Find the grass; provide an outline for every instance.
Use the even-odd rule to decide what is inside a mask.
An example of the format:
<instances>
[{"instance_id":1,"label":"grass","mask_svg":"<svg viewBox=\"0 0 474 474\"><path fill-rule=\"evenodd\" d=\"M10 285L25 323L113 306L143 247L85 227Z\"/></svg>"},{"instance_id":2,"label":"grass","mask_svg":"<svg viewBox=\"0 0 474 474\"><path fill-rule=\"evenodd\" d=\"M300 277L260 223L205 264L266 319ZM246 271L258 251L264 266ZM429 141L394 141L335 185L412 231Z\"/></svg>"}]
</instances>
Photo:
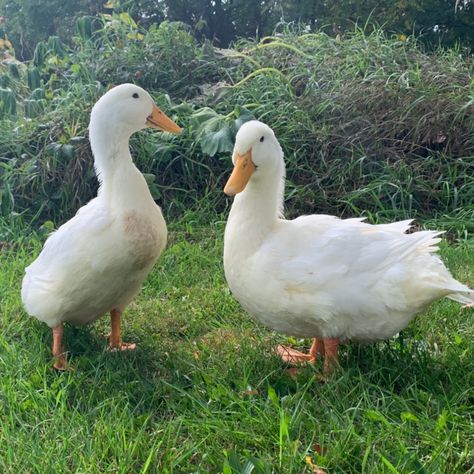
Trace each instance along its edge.
<instances>
[{"instance_id":1,"label":"grass","mask_svg":"<svg viewBox=\"0 0 474 474\"><path fill-rule=\"evenodd\" d=\"M444 244L441 253L456 277L474 286L473 198L473 105L472 58L460 58L454 50L425 55L412 37L405 41L358 30L339 38L290 31L258 42L239 41L230 50L216 50L208 44L200 45L177 23L137 32L132 23L114 18L67 52L52 40L38 48L42 61L0 68L2 138L0 154L0 472L175 473L311 473L319 466L331 473L474 473L474 333L472 313L447 300L434 304L395 339L369 346L348 345L342 349L342 370L327 384L319 383L320 366L305 368L293 377L271 352L275 343L309 344L269 332L246 315L229 293L222 271L222 238L227 202L220 191L230 166L230 155L237 124L253 116L269 123L276 131L288 162L287 201L290 215L317 210L338 215L367 215L372 222L415 217L431 227L447 229L455 245ZM49 229L69 217L97 191L86 130L89 108L111 83L134 81L148 89L161 106L186 129L180 137L142 132L131 139L132 153L158 201L169 203L164 212L176 219L171 228L169 246L124 317L124 338L140 343L136 353L112 354L106 351L107 317L86 328L66 327L65 340L75 372L60 374L51 370L50 329L24 313L19 294L24 267L35 258ZM25 233L23 221L32 221L39 233ZM186 214L186 209L201 207L198 214Z\"/></svg>"},{"instance_id":2,"label":"grass","mask_svg":"<svg viewBox=\"0 0 474 474\"><path fill-rule=\"evenodd\" d=\"M288 341L285 337L272 334L245 314L228 292L221 264L223 218L191 214L171 225L169 246L124 317L124 339L137 341L140 347L133 353L108 353L103 335L108 329L107 317L86 328L66 327L65 340L75 372L58 374L51 369L49 329L23 312L19 292L24 267L39 253L40 238L31 236L4 248L0 256L0 300L2 311L0 334L0 471L5 474L21 472L154 473L312 473L312 464L327 469L327 473L474 473L474 328L470 312L449 301L438 302L415 320L400 336L380 344L364 346L348 345L342 350L342 371L325 385L317 382L321 367L303 369L293 379L270 350L277 341ZM472 239L453 246L443 245L442 256L454 274L461 280L473 286L474 248ZM309 342L288 340L301 346Z\"/></svg>"}]
</instances>

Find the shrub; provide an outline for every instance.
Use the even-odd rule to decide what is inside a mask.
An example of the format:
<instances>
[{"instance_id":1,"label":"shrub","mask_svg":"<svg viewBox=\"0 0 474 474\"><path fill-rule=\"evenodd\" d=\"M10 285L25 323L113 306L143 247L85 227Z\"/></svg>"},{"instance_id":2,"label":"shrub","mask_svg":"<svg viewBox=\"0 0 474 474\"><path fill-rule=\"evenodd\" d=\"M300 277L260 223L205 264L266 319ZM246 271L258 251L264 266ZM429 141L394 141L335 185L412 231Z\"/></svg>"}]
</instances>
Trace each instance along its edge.
<instances>
[{"instance_id":1,"label":"shrub","mask_svg":"<svg viewBox=\"0 0 474 474\"><path fill-rule=\"evenodd\" d=\"M441 216L449 229L457 224L461 230L472 227L474 186L472 178L474 164L472 59L463 58L453 51L424 54L413 38L386 37L380 30L368 34L359 30L335 39L322 33L303 34L289 30L259 42L239 41L233 49L221 50L197 44L182 24L165 23L144 31L124 14L83 20L74 48L69 50L54 38L38 47L35 61L12 70L3 65L0 77L0 109L3 113L3 136L0 142L1 213L21 213L39 223L50 218L58 222L70 217L97 189L86 132L90 107L111 83L133 81L148 89L167 112L186 128L179 137L144 132L133 137L131 145L138 165L148 178L152 191L169 215L175 215L199 204L220 213L228 203L221 190L230 168L230 155L236 130L243 121L256 117L273 127L284 149L288 168L287 205L289 215L304 212L323 212L346 216L364 214L375 220L414 217L425 219ZM2 101L2 94L15 97L15 110Z\"/></svg>"}]
</instances>

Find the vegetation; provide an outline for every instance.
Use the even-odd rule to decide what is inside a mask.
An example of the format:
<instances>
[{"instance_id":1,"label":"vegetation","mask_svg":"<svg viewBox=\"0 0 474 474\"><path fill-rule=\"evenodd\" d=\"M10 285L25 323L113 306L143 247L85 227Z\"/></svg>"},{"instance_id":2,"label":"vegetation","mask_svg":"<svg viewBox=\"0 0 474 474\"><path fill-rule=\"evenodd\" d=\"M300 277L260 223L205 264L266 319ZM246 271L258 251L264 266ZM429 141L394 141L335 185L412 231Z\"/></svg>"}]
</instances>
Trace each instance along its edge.
<instances>
[{"instance_id":1,"label":"vegetation","mask_svg":"<svg viewBox=\"0 0 474 474\"><path fill-rule=\"evenodd\" d=\"M124 339L140 343L136 353L108 353L103 335L109 330L107 317L86 328L66 327L65 338L75 373L55 373L51 368L50 329L24 313L18 296L24 267L37 255L40 245L36 236L0 254L0 304L3 312L0 322L0 472L7 474L20 472L155 473L313 473L315 465L327 469L326 473L473 473L474 457L473 399L474 375L472 314L450 301L439 302L414 321L403 334L383 343L368 346L346 345L341 356L342 371L326 384L319 383L321 365L291 374L270 351L276 342L305 344L271 334L245 314L229 293L221 266L223 222L200 226L201 213L171 224L170 243L137 299L124 315ZM471 243L443 248L443 255L456 277L473 286L474 249Z\"/></svg>"},{"instance_id":2,"label":"vegetation","mask_svg":"<svg viewBox=\"0 0 474 474\"><path fill-rule=\"evenodd\" d=\"M467 51L472 51L474 44L474 5L472 0L415 0L409 1L373 0L357 1L335 0L328 2L313 0L204 0L80 0L69 2L59 0L0 0L0 12L5 24L0 26L0 39L3 32L15 45L17 56L23 59L31 59L36 43L55 34L68 44L74 33L74 20L81 15L93 16L97 14L129 13L140 26L146 28L164 21L183 21L191 27L195 36L202 40L207 39L222 47L226 47L238 38L261 38L271 33L282 23L302 24L308 29L324 31L334 36L353 30L355 24L369 28L381 26L390 34L402 36L417 35L430 50L439 45L450 47L462 44Z\"/></svg>"},{"instance_id":3,"label":"vegetation","mask_svg":"<svg viewBox=\"0 0 474 474\"><path fill-rule=\"evenodd\" d=\"M239 41L232 50L217 50L206 43L200 46L180 23L164 23L144 31L125 13L96 20L80 18L74 49L67 48L56 36L38 44L31 63L3 62L0 78L0 110L4 135L0 141L0 204L3 217L11 221L18 213L38 226L47 221L59 222L70 216L97 191L86 129L91 105L112 83L135 82L151 91L164 108L186 129L180 138L154 133L137 135L132 145L139 168L146 173L156 198L164 205L167 215L175 216L205 200L207 208L219 214L227 205L221 190L229 165L234 134L240 123L255 116L273 126L286 153L289 183L287 201L289 212L326 212L341 215L366 214L374 220L413 217L424 220L436 217L459 234L472 229L474 184L471 178L473 172L474 140L472 62L451 51L429 56L421 52L412 36L404 40L388 38L379 30L367 34L360 30L336 39L322 33L304 34L288 29L284 35L265 38L258 42Z\"/></svg>"},{"instance_id":4,"label":"vegetation","mask_svg":"<svg viewBox=\"0 0 474 474\"><path fill-rule=\"evenodd\" d=\"M135 21L139 15L85 0L68 4L64 17L82 12L66 42L59 31L31 48L31 60L22 63L9 55L0 65L0 295L0 471L7 474L19 472L222 473L314 473L321 467L332 473L474 473L473 342L472 314L449 301L439 302L414 321L404 333L384 343L368 346L347 345L342 352L342 370L326 384L319 383L320 366L288 372L271 350L278 341L303 346L306 342L272 334L253 322L230 295L222 271L222 237L228 203L221 190L229 172L233 138L241 122L255 117L273 126L284 149L288 166L287 215L321 211L343 216L367 215L372 222L416 217L423 226L445 228L456 244L443 243L442 255L457 278L472 287L474 206L474 89L472 59L455 50L440 50L427 55L413 36L393 36L375 28L310 33L293 25L280 25L274 36L237 41L227 50L194 39L199 21L191 28L178 22L162 21L146 28ZM101 336L109 329L106 318L87 328L66 328L65 340L76 372L59 374L50 369L50 330L23 312L19 294L24 267L36 257L46 236L96 193L97 185L86 131L90 108L110 85L129 81L144 86L185 131L178 137L149 130L132 138L132 153L170 224L169 246L124 318L124 336L140 343L136 353L108 354ZM145 11L150 1L132 2ZM108 14L93 17L93 7Z\"/></svg>"}]
</instances>

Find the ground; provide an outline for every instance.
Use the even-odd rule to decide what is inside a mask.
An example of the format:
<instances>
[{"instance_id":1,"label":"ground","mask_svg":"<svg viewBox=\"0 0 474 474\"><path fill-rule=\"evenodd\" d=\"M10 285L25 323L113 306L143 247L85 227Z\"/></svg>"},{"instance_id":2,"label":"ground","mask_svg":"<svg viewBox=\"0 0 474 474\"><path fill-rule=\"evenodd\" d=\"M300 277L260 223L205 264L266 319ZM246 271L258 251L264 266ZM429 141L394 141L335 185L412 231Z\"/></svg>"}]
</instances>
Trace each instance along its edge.
<instances>
[{"instance_id":1,"label":"ground","mask_svg":"<svg viewBox=\"0 0 474 474\"><path fill-rule=\"evenodd\" d=\"M22 472L153 473L317 473L317 466L329 473L474 473L474 312L449 301L438 302L414 321L401 335L383 343L366 346L350 345L342 348L341 371L323 385L320 380L321 365L292 374L272 353L273 344L280 342L306 347L311 343L276 335L254 322L230 295L221 267L223 222L202 227L189 218L171 227L169 247L157 264L136 301L128 308L123 319L123 339L137 341L140 347L133 353L109 353L103 335L108 332L108 317L86 328L65 327L65 343L76 372L58 373L51 368L50 331L45 325L27 316L21 306L19 293L24 267L38 254L41 243L30 239L3 249L0 258L0 447L0 471L5 474ZM457 278L474 286L474 240L443 246L441 255Z\"/></svg>"}]
</instances>

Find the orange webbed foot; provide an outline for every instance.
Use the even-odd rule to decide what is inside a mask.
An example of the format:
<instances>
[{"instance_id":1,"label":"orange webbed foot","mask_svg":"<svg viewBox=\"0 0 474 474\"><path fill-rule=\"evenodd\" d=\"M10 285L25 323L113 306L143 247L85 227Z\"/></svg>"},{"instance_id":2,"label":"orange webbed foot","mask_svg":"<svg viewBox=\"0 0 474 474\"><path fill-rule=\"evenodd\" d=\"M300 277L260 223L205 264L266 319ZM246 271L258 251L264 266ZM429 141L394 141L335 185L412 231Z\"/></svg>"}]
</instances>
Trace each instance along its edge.
<instances>
[{"instance_id":1,"label":"orange webbed foot","mask_svg":"<svg viewBox=\"0 0 474 474\"><path fill-rule=\"evenodd\" d=\"M114 309L110 311L111 319L111 333L107 336L109 339L109 351L127 351L136 349L136 343L126 343L122 342L121 337L120 323L121 313L119 310Z\"/></svg>"},{"instance_id":2,"label":"orange webbed foot","mask_svg":"<svg viewBox=\"0 0 474 474\"><path fill-rule=\"evenodd\" d=\"M121 351L131 351L136 349L136 343L130 343L120 342L117 344L112 344L112 342L109 342L108 350L112 352Z\"/></svg>"},{"instance_id":3,"label":"orange webbed foot","mask_svg":"<svg viewBox=\"0 0 474 474\"><path fill-rule=\"evenodd\" d=\"M309 363L314 363L314 358L309 354L304 353L288 346L278 345L275 349L275 351L280 358L285 362L292 365L299 365Z\"/></svg>"},{"instance_id":4,"label":"orange webbed foot","mask_svg":"<svg viewBox=\"0 0 474 474\"><path fill-rule=\"evenodd\" d=\"M75 371L75 368L68 363L66 358L64 354L55 357L55 361L53 366L55 370L62 371Z\"/></svg>"}]
</instances>

